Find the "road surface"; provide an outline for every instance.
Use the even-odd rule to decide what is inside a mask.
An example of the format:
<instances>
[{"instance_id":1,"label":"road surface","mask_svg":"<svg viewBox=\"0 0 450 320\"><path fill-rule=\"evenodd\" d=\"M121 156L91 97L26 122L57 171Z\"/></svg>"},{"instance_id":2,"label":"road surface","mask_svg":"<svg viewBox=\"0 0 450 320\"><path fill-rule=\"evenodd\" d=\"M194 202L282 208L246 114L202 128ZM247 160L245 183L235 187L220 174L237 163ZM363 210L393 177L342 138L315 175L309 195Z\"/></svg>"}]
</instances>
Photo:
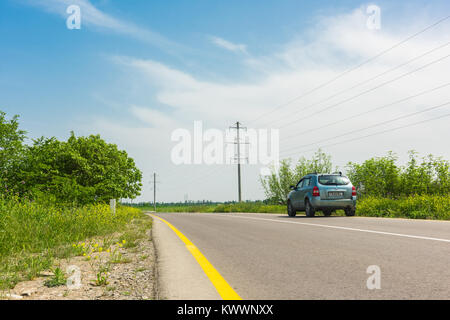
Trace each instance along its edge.
<instances>
[{"instance_id":1,"label":"road surface","mask_svg":"<svg viewBox=\"0 0 450 320\"><path fill-rule=\"evenodd\" d=\"M195 213L158 213L157 215L170 223L189 239L201 252L236 292L244 299L450 299L450 221L434 221L352 217L321 217L307 218L303 216L292 218L279 214L217 214ZM177 265L179 270L197 268L196 275L201 269L192 261L182 260L182 254L170 254L171 248L161 248L166 256L173 257L172 265ZM381 289L368 289L367 280L372 274L367 273L368 266L379 266ZM161 237L176 237L174 232L160 221L155 226ZM188 285L186 291L192 299L203 298L190 291ZM191 278L191 283L207 283L207 277L197 280ZM186 287L186 283L179 279L172 286ZM210 294L211 299L217 299L217 292ZM181 245L181 240L172 238ZM188 271L192 278L195 272Z\"/></svg>"}]
</instances>

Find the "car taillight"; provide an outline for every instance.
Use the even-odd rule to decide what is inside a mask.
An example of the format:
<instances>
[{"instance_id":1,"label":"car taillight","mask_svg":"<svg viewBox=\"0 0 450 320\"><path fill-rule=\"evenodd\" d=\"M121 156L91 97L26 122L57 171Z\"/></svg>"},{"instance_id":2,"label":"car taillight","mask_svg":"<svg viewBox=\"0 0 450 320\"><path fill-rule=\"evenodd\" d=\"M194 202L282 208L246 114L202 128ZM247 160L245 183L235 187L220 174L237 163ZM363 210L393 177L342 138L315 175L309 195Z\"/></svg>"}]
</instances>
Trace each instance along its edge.
<instances>
[{"instance_id":1,"label":"car taillight","mask_svg":"<svg viewBox=\"0 0 450 320\"><path fill-rule=\"evenodd\" d=\"M356 191L356 187L354 185L352 188L352 196L356 196L357 195Z\"/></svg>"},{"instance_id":2,"label":"car taillight","mask_svg":"<svg viewBox=\"0 0 450 320\"><path fill-rule=\"evenodd\" d=\"M316 197L320 196L319 188L316 186L313 188L313 196Z\"/></svg>"}]
</instances>

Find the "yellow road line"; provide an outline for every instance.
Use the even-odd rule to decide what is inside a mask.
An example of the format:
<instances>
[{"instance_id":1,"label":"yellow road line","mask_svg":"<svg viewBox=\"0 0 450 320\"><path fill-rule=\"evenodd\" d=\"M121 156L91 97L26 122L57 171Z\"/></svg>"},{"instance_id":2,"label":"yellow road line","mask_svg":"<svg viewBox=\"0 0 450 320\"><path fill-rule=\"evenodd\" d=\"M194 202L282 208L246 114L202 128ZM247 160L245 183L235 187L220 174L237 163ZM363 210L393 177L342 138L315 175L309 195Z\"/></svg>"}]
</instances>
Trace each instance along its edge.
<instances>
[{"instance_id":1,"label":"yellow road line","mask_svg":"<svg viewBox=\"0 0 450 320\"><path fill-rule=\"evenodd\" d=\"M226 281L214 267L193 243L177 229L171 224L167 221L155 215L151 215L152 217L157 218L169 226L178 236L184 243L186 247L190 252L199 264L214 286L223 300L242 300L241 298Z\"/></svg>"}]
</instances>

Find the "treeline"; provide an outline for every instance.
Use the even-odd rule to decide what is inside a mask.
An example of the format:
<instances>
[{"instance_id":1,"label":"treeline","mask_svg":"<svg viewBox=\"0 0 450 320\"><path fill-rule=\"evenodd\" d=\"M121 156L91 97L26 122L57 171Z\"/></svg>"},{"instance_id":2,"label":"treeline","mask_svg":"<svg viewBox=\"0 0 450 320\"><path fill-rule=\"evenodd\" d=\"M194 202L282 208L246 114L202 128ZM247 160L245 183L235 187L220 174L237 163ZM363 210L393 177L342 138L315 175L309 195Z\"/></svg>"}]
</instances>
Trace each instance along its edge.
<instances>
[{"instance_id":1,"label":"treeline","mask_svg":"<svg viewBox=\"0 0 450 320\"><path fill-rule=\"evenodd\" d=\"M43 199L57 203L81 205L108 201L109 199L134 198L140 194L142 173L136 166L134 161L125 151L119 150L116 145L107 143L98 135L91 135L87 137L76 137L73 131L68 141L60 141L54 137L48 138L43 137L33 140L31 144L26 144L26 132L19 128L18 115L8 120L5 113L0 111L0 196L5 197L15 197L29 199Z\"/></svg>"},{"instance_id":2,"label":"treeline","mask_svg":"<svg viewBox=\"0 0 450 320\"><path fill-rule=\"evenodd\" d=\"M378 197L396 199L417 195L450 195L450 162L441 158L430 155L420 158L416 151L409 151L409 162L405 165L398 165L398 157L393 151L382 157L375 157L358 164L349 161L343 173L347 175L355 186L360 197ZM336 166L334 170L330 155L318 150L311 159L301 158L294 166L291 159L282 160L279 169L272 168L271 175L261 177L261 182L267 198L270 203L279 204L285 204L291 185L295 185L306 174L315 172L322 173L330 173L339 171Z\"/></svg>"}]
</instances>

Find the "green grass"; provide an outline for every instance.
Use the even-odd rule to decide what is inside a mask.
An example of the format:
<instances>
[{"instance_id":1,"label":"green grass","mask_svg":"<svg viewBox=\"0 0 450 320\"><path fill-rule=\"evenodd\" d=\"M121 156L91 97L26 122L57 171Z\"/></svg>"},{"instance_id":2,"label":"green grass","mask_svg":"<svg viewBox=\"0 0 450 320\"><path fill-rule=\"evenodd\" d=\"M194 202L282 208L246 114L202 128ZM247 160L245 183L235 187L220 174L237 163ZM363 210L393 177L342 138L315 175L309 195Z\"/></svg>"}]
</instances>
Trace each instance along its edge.
<instances>
[{"instance_id":1,"label":"green grass","mask_svg":"<svg viewBox=\"0 0 450 320\"><path fill-rule=\"evenodd\" d=\"M14 199L6 199L0 198L0 290L11 288L19 281L35 279L39 273L52 267L54 258L65 258L76 255L77 248L73 248L71 244L96 236L104 236L124 229L126 224L133 219L142 215L140 210L128 207L118 207L116 214L110 213L108 205L94 205L77 208L64 208L51 205Z\"/></svg>"},{"instance_id":2,"label":"green grass","mask_svg":"<svg viewBox=\"0 0 450 320\"><path fill-rule=\"evenodd\" d=\"M422 219L450 220L450 195L420 195L415 196L411 196L399 199L394 199L375 197L367 197L358 200L356 215L360 216ZM193 212L216 213L238 212L261 213L269 213L282 214L286 213L286 206L282 205L267 205L259 202L253 203L245 203L220 204L212 205L177 205L169 206L167 205L157 208L157 212ZM343 211L341 210L334 215L344 215Z\"/></svg>"}]
</instances>

